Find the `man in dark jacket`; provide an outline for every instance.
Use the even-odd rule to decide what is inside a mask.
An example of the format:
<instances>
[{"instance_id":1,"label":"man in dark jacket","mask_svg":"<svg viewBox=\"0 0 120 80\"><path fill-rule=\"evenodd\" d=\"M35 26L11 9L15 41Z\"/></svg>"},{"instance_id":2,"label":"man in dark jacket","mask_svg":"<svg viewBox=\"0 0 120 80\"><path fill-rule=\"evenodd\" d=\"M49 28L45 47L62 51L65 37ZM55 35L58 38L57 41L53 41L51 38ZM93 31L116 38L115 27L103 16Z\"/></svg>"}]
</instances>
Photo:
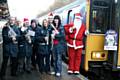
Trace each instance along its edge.
<instances>
[{"instance_id":1,"label":"man in dark jacket","mask_svg":"<svg viewBox=\"0 0 120 80\"><path fill-rule=\"evenodd\" d=\"M51 70L54 65L53 55L52 50L53 46L51 42L49 46L49 50L50 56L49 54L50 58L50 62ZM53 17L54 19L53 14L54 13L50 13L48 16L49 29L50 27L52 31L53 29L51 25L53 24ZM51 38L50 37L50 39L51 39Z\"/></svg>"},{"instance_id":2,"label":"man in dark jacket","mask_svg":"<svg viewBox=\"0 0 120 80\"><path fill-rule=\"evenodd\" d=\"M34 40L33 45L32 57L31 57L33 69L36 69L37 59L36 58L37 54L36 56L37 52L37 47L38 45L36 40L39 36L39 33L41 29L41 27L39 27L35 19L33 19L32 21L31 19L31 23L30 27L35 33L35 35L33 39Z\"/></svg>"},{"instance_id":3,"label":"man in dark jacket","mask_svg":"<svg viewBox=\"0 0 120 80\"><path fill-rule=\"evenodd\" d=\"M23 73L23 68L29 73L31 73L31 62L32 48L33 39L34 35L32 36L33 35L28 35L30 31L32 31L30 27L29 26L29 20L26 18L24 18L24 22L23 26L19 29L20 31L19 47L18 61L19 63L18 68L18 72ZM24 66L25 64L25 68Z\"/></svg>"},{"instance_id":4,"label":"man in dark jacket","mask_svg":"<svg viewBox=\"0 0 120 80\"><path fill-rule=\"evenodd\" d=\"M18 47L18 42L20 33L18 28L15 24L15 18L13 17L11 17L7 25L3 28L2 32L3 42L3 60L1 69L0 74L1 79L3 79L5 75L8 61L9 57L11 60L11 76L16 76L17 62Z\"/></svg>"}]
</instances>

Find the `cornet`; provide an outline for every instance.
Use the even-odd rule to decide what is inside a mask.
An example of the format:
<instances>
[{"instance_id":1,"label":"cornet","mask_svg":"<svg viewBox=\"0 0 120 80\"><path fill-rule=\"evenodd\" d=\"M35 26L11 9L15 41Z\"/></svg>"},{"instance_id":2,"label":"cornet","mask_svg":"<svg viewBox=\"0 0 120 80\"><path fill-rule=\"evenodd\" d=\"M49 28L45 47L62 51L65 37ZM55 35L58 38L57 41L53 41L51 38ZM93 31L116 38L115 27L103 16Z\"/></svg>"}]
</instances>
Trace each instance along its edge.
<instances>
[{"instance_id":1,"label":"cornet","mask_svg":"<svg viewBox=\"0 0 120 80\"><path fill-rule=\"evenodd\" d=\"M30 34L29 36L28 33L25 35L25 37L29 44L30 43L32 42Z\"/></svg>"},{"instance_id":2,"label":"cornet","mask_svg":"<svg viewBox=\"0 0 120 80\"><path fill-rule=\"evenodd\" d=\"M59 32L53 24L51 24L52 27L58 35Z\"/></svg>"},{"instance_id":3,"label":"cornet","mask_svg":"<svg viewBox=\"0 0 120 80\"><path fill-rule=\"evenodd\" d=\"M17 35L13 29L9 26L8 29L9 27L8 37L9 35L10 39L11 37L14 44L19 43L16 41L16 37Z\"/></svg>"}]
</instances>

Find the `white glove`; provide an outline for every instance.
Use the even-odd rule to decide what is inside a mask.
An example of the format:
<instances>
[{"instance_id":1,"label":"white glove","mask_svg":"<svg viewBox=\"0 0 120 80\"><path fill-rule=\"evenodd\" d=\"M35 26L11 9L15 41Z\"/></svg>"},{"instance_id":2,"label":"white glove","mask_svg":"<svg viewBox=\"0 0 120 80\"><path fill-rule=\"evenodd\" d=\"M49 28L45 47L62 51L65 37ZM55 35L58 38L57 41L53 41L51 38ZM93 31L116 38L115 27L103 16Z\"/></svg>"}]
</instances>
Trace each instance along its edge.
<instances>
[{"instance_id":1,"label":"white glove","mask_svg":"<svg viewBox=\"0 0 120 80\"><path fill-rule=\"evenodd\" d=\"M74 26L70 28L69 27L69 32L72 33L73 33L73 30L77 27Z\"/></svg>"},{"instance_id":2,"label":"white glove","mask_svg":"<svg viewBox=\"0 0 120 80\"><path fill-rule=\"evenodd\" d=\"M46 42L48 39L47 35L45 38Z\"/></svg>"},{"instance_id":3,"label":"white glove","mask_svg":"<svg viewBox=\"0 0 120 80\"><path fill-rule=\"evenodd\" d=\"M16 39L16 37L14 36L12 36L12 40L15 41Z\"/></svg>"},{"instance_id":4,"label":"white glove","mask_svg":"<svg viewBox=\"0 0 120 80\"><path fill-rule=\"evenodd\" d=\"M71 28L69 28L69 32L72 33L73 31L73 29Z\"/></svg>"},{"instance_id":5,"label":"white glove","mask_svg":"<svg viewBox=\"0 0 120 80\"><path fill-rule=\"evenodd\" d=\"M55 38L55 34L51 34L52 39L54 39Z\"/></svg>"},{"instance_id":6,"label":"white glove","mask_svg":"<svg viewBox=\"0 0 120 80\"><path fill-rule=\"evenodd\" d=\"M88 30L85 30L85 35L86 35L90 34Z\"/></svg>"},{"instance_id":7,"label":"white glove","mask_svg":"<svg viewBox=\"0 0 120 80\"><path fill-rule=\"evenodd\" d=\"M59 34L59 32L54 30L51 32L54 34Z\"/></svg>"}]
</instances>

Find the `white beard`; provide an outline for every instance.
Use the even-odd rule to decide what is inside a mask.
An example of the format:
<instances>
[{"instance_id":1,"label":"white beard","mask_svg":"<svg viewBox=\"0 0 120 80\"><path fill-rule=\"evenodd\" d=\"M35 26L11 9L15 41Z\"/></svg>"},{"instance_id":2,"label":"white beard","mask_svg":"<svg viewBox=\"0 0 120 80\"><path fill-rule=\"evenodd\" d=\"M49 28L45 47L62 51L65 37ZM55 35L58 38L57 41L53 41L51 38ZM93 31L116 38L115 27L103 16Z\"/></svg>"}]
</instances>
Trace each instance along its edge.
<instances>
[{"instance_id":1,"label":"white beard","mask_svg":"<svg viewBox=\"0 0 120 80\"><path fill-rule=\"evenodd\" d=\"M77 31L81 28L82 20L78 19L80 20L76 19L74 21L74 26L76 27Z\"/></svg>"}]
</instances>

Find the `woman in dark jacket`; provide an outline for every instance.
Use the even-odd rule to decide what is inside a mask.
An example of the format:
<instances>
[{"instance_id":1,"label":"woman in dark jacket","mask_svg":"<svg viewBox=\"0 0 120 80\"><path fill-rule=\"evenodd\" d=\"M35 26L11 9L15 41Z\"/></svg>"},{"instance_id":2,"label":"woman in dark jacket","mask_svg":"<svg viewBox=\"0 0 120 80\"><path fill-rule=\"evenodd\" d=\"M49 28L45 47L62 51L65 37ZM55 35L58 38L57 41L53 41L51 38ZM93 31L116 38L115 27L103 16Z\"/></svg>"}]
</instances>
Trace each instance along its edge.
<instances>
[{"instance_id":1,"label":"woman in dark jacket","mask_svg":"<svg viewBox=\"0 0 120 80\"><path fill-rule=\"evenodd\" d=\"M53 23L54 30L52 32L53 45L53 49L54 61L54 68L55 72L50 73L52 74L56 74L56 76L61 76L62 68L62 53L64 53L65 49L64 44L65 46L65 41L64 43L65 39L64 29L63 26L61 24L61 20L59 16L57 14L54 18Z\"/></svg>"},{"instance_id":2,"label":"woman in dark jacket","mask_svg":"<svg viewBox=\"0 0 120 80\"><path fill-rule=\"evenodd\" d=\"M39 70L41 73L44 72L48 73L50 70L50 61L49 58L50 60L49 56L50 58L49 54L50 56L49 52L49 48L48 50L50 43L50 39L51 29L49 27L48 22L45 18L43 21L43 24L41 28L40 37L38 41L38 52L37 56L38 62Z\"/></svg>"}]
</instances>

